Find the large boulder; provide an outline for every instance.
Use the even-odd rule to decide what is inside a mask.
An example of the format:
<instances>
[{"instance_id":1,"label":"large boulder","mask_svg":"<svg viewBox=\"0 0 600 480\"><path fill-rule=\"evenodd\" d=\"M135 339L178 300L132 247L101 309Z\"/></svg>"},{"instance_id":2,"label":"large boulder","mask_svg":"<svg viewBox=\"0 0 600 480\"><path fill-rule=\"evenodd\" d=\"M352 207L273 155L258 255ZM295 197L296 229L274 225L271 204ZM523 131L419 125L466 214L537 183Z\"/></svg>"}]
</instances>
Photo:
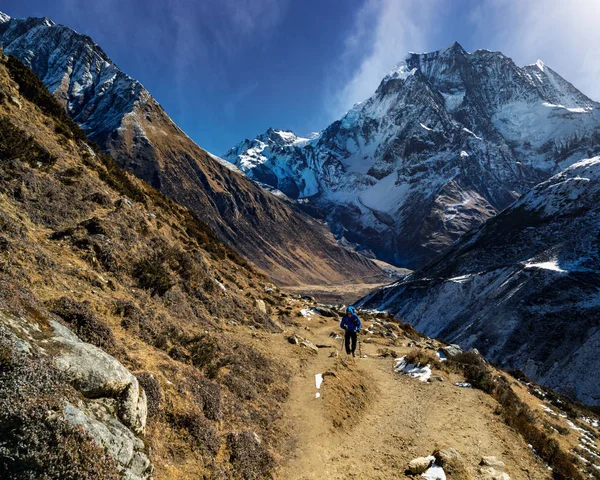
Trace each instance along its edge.
<instances>
[{"instance_id":1,"label":"large boulder","mask_svg":"<svg viewBox=\"0 0 600 480\"><path fill-rule=\"evenodd\" d=\"M45 342L54 344L58 349L59 353L55 358L55 362L58 369L64 372L71 383L88 398L115 398L118 402L118 415L124 424L139 434L143 433L145 428L147 413L146 397L137 380L118 360L95 346L81 341L67 328L52 319L50 324L55 335Z\"/></svg>"},{"instance_id":2,"label":"large boulder","mask_svg":"<svg viewBox=\"0 0 600 480\"><path fill-rule=\"evenodd\" d=\"M124 480L146 480L151 478L153 468L147 453L147 449L140 436L145 428L147 412L147 401L145 393L134 376L116 359L97 347L82 341L68 328L52 318L25 318L0 310L0 324L6 335L10 335L15 349L26 355L38 355L49 359L65 378L81 395L65 398L62 417L71 424L82 428L115 460Z\"/></svg>"}]
</instances>

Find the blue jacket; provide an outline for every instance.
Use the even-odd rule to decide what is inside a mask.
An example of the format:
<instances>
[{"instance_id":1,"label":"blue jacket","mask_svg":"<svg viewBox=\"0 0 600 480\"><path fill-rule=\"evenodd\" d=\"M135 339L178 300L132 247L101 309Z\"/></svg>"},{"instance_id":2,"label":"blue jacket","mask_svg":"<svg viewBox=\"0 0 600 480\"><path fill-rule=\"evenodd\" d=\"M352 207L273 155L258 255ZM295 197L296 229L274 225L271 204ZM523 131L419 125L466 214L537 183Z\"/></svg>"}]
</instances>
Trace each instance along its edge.
<instances>
[{"instance_id":1,"label":"blue jacket","mask_svg":"<svg viewBox=\"0 0 600 480\"><path fill-rule=\"evenodd\" d=\"M350 315L346 314L342 319L340 326L341 328L351 332L358 332L362 329L362 325L360 320L358 316L354 313Z\"/></svg>"}]
</instances>

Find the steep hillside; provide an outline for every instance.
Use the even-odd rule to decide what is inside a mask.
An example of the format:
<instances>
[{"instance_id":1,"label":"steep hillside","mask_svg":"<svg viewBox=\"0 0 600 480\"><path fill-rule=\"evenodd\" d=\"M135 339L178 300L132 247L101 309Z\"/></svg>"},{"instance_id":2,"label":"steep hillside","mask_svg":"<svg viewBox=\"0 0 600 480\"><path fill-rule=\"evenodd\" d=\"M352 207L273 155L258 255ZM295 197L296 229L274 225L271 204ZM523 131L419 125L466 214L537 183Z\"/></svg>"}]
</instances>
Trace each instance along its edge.
<instances>
[{"instance_id":1,"label":"steep hillside","mask_svg":"<svg viewBox=\"0 0 600 480\"><path fill-rule=\"evenodd\" d=\"M278 188L291 197L300 199L305 210L326 219L336 235L390 263L409 268L419 267L466 232L501 211L536 184L578 160L600 153L600 105L587 97L543 63L520 67L502 53L483 50L468 53L456 43L440 51L409 55L383 79L376 92L312 139L298 138L291 132L271 129L253 140L246 140L222 155L251 177Z\"/></svg>"},{"instance_id":2,"label":"steep hillside","mask_svg":"<svg viewBox=\"0 0 600 480\"><path fill-rule=\"evenodd\" d=\"M353 278L378 282L383 276L381 270L371 262L338 246L325 226L297 210L293 204L265 191L236 171L198 147L168 116L159 104L140 83L123 73L90 38L44 18L14 19L4 16L0 18L0 44L8 54L15 55L34 70L86 134L119 163L179 203L190 208L224 240L282 284L329 284Z\"/></svg>"},{"instance_id":3,"label":"steep hillside","mask_svg":"<svg viewBox=\"0 0 600 480\"><path fill-rule=\"evenodd\" d=\"M78 479L149 478L154 465L154 478L257 478L272 470L284 437L279 411L288 391L286 364L268 353L255 337L282 329L268 313L283 300L279 291L235 252L222 244L209 228L192 214L116 165L113 160L89 143L35 75L18 60L0 55L0 474L2 478Z\"/></svg>"},{"instance_id":4,"label":"steep hillside","mask_svg":"<svg viewBox=\"0 0 600 480\"><path fill-rule=\"evenodd\" d=\"M589 404L600 405L600 387L595 373L600 366L597 353L600 317L600 156L577 163L537 186L514 205L480 227L467 234L435 260L402 281L369 295L361 303L369 307L385 309L399 315L429 335L478 349L487 357L505 368L519 368L534 380Z\"/></svg>"}]
</instances>

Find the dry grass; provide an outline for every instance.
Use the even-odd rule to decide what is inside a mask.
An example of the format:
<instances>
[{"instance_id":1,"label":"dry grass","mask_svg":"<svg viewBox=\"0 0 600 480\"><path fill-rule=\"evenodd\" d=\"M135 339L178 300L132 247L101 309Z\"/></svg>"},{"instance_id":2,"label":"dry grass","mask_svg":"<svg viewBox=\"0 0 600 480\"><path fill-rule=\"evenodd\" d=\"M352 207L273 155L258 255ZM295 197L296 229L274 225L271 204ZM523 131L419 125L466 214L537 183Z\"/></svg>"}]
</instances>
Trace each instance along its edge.
<instances>
[{"instance_id":1,"label":"dry grass","mask_svg":"<svg viewBox=\"0 0 600 480\"><path fill-rule=\"evenodd\" d=\"M28 131L28 137L55 161L41 164L39 154L19 147L19 158L2 157L0 164L0 278L10 287L36 296L82 338L116 355L138 378L148 395L150 415L147 442L151 445L156 478L199 478L234 471L241 460L258 472L266 471L271 453L277 451L283 433L275 427L288 392L286 369L258 350L251 333L279 330L270 316L256 310L253 299L260 298L277 310L282 301L280 291L266 292L266 279L235 252L221 243L204 222L117 166L114 161L92 145L92 154L77 129L61 118L52 105L33 106L21 97L7 70L5 61L0 61L0 85L5 94L21 99L22 108L7 101L0 103L0 118L8 139ZM261 439L261 447L246 449L228 438L245 429L255 431ZM32 78L14 72L20 85L32 81L28 98L54 102ZM50 452L40 447L40 460L55 461ZM0 302L4 301L9 289L1 288ZM82 439L82 455L91 455L86 446ZM103 465L100 457L89 465ZM68 390L63 397L69 399L74 393Z\"/></svg>"},{"instance_id":2,"label":"dry grass","mask_svg":"<svg viewBox=\"0 0 600 480\"><path fill-rule=\"evenodd\" d=\"M442 368L442 364L439 358L434 350L430 350L419 348L414 348L407 354L405 359L407 363L415 365L429 365L433 368L439 369Z\"/></svg>"},{"instance_id":3,"label":"dry grass","mask_svg":"<svg viewBox=\"0 0 600 480\"><path fill-rule=\"evenodd\" d=\"M349 429L356 424L372 399L376 394L375 387L362 372L343 360L337 360L333 369L323 375L328 379L323 384L323 399L334 428L345 430Z\"/></svg>"}]
</instances>

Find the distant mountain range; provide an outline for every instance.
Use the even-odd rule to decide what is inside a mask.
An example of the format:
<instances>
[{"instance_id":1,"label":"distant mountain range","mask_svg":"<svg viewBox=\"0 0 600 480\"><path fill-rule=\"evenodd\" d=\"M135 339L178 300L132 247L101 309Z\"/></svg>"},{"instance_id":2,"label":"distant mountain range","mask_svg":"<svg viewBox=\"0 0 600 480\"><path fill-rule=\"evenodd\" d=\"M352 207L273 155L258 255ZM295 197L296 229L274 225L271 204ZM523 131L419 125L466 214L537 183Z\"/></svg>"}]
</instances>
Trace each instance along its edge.
<instances>
[{"instance_id":1,"label":"distant mountain range","mask_svg":"<svg viewBox=\"0 0 600 480\"><path fill-rule=\"evenodd\" d=\"M521 68L502 53L483 50L467 53L457 42L439 51L421 54L411 54L385 77L372 97L356 105L343 117L312 138L298 138L293 132L271 129L252 140L245 140L222 155L252 178L277 188L292 198L300 200L306 210L325 219L336 236L395 265L412 268L420 267L466 232L506 208L535 185L577 161L600 153L600 104L587 97L541 61Z\"/></svg>"},{"instance_id":2,"label":"distant mountain range","mask_svg":"<svg viewBox=\"0 0 600 480\"><path fill-rule=\"evenodd\" d=\"M532 379L589 404L600 405L600 385L598 381L600 333L600 156L578 162L537 186L504 212L468 233L436 259L404 280L375 292L361 302L362 306L389 310L428 334L480 350L488 358L504 368L520 368Z\"/></svg>"},{"instance_id":3,"label":"distant mountain range","mask_svg":"<svg viewBox=\"0 0 600 480\"><path fill-rule=\"evenodd\" d=\"M160 105L140 83L121 71L92 39L46 18L13 19L0 13L0 45L7 54L14 55L31 67L84 131L119 163L179 203L191 209L214 229L222 239L247 257L282 284L323 284L354 280L362 282L381 280L384 276L380 268L367 259L341 247L336 243L326 226L301 212L294 204L261 188L227 163L199 148L169 117Z\"/></svg>"}]
</instances>

